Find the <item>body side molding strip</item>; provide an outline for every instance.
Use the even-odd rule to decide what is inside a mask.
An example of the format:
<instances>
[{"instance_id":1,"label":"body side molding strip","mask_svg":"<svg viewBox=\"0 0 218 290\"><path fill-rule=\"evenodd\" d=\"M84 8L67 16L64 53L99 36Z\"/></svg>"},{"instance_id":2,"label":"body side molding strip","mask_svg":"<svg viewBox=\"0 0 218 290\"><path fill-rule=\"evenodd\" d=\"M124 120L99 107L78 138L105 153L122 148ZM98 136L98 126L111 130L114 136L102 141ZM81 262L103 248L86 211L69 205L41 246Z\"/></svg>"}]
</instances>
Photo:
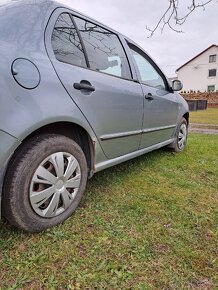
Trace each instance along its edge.
<instances>
[{"instance_id":1,"label":"body side molding strip","mask_svg":"<svg viewBox=\"0 0 218 290\"><path fill-rule=\"evenodd\" d=\"M164 126L148 129L143 129L142 132L143 134L152 132L159 131L167 129L175 128L177 125L170 125L168 126Z\"/></svg>"},{"instance_id":2,"label":"body side molding strip","mask_svg":"<svg viewBox=\"0 0 218 290\"><path fill-rule=\"evenodd\" d=\"M136 131L133 131L129 132L119 133L104 135L100 137L101 141L103 141L107 140L120 138L132 136L141 134L143 132L140 130Z\"/></svg>"},{"instance_id":3,"label":"body side molding strip","mask_svg":"<svg viewBox=\"0 0 218 290\"><path fill-rule=\"evenodd\" d=\"M127 132L119 133L104 135L100 137L100 140L103 141L114 139L116 139L126 137L142 134L158 131L164 130L167 129L175 128L178 125L171 125L167 126L163 126L149 129L145 129L141 130Z\"/></svg>"}]
</instances>

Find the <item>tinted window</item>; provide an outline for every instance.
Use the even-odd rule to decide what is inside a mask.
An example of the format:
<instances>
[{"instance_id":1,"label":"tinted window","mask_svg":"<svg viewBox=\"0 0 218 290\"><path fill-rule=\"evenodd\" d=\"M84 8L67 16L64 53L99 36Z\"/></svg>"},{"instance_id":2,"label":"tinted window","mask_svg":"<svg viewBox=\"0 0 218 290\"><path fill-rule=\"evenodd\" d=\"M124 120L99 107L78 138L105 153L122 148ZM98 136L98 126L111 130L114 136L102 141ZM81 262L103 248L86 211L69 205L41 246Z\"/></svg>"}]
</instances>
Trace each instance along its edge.
<instances>
[{"instance_id":1,"label":"tinted window","mask_svg":"<svg viewBox=\"0 0 218 290\"><path fill-rule=\"evenodd\" d=\"M160 89L165 89L165 84L163 79L160 75L147 59L143 56L131 48L131 51L134 59L139 71L142 82L147 85L153 87Z\"/></svg>"},{"instance_id":2,"label":"tinted window","mask_svg":"<svg viewBox=\"0 0 218 290\"><path fill-rule=\"evenodd\" d=\"M74 18L77 25L84 43L85 48L89 59L90 68L98 71L125 78L131 78L130 68L123 48L117 36L113 33L87 21L83 20L79 18Z\"/></svg>"},{"instance_id":3,"label":"tinted window","mask_svg":"<svg viewBox=\"0 0 218 290\"><path fill-rule=\"evenodd\" d=\"M59 16L59 17L55 25L54 30L52 36L52 46L56 57L59 61L64 62L70 64L86 67L86 62L82 46L75 27L73 23L69 14L65 13L64 13Z\"/></svg>"}]
</instances>

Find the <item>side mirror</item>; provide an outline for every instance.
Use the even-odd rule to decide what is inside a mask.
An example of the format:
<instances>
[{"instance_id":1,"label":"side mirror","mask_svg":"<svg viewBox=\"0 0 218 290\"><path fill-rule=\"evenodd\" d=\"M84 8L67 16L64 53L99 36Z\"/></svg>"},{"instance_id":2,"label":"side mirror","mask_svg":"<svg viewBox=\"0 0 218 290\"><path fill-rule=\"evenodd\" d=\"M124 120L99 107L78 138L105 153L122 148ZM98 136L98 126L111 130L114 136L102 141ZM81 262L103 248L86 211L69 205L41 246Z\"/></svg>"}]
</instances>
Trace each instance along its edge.
<instances>
[{"instance_id":1,"label":"side mirror","mask_svg":"<svg viewBox=\"0 0 218 290\"><path fill-rule=\"evenodd\" d=\"M174 91L178 91L182 90L183 86L182 82L178 80L174 80L173 82L172 80L172 90Z\"/></svg>"}]
</instances>

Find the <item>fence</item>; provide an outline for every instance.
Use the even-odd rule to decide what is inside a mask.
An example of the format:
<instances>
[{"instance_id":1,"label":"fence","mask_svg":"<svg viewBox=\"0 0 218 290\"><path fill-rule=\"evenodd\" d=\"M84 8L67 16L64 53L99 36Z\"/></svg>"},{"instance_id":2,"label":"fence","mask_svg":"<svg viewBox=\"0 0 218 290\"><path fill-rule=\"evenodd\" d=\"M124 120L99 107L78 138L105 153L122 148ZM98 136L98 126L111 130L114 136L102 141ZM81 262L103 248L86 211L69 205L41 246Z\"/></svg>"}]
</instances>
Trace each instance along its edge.
<instances>
[{"instance_id":1,"label":"fence","mask_svg":"<svg viewBox=\"0 0 218 290\"><path fill-rule=\"evenodd\" d=\"M192 111L202 110L206 110L208 106L208 101L206 100L187 100L187 102L189 106L189 110Z\"/></svg>"},{"instance_id":2,"label":"fence","mask_svg":"<svg viewBox=\"0 0 218 290\"><path fill-rule=\"evenodd\" d=\"M195 92L192 91L188 92L181 92L181 95L185 98L189 105L191 111L192 110L200 110L208 108L206 107L213 108L218 108L218 92ZM207 106L206 104L207 101Z\"/></svg>"}]
</instances>

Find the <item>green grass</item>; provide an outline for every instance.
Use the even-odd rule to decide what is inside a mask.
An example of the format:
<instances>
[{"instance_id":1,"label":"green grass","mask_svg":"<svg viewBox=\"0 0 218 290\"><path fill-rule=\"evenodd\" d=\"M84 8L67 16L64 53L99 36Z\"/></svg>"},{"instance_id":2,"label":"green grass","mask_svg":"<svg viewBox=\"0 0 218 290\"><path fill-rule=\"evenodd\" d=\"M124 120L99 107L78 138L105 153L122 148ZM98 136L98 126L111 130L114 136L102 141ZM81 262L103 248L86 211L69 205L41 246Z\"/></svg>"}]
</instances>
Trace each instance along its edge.
<instances>
[{"instance_id":1,"label":"green grass","mask_svg":"<svg viewBox=\"0 0 218 290\"><path fill-rule=\"evenodd\" d=\"M190 112L190 123L210 124L218 125L218 108L210 108L202 111Z\"/></svg>"},{"instance_id":2,"label":"green grass","mask_svg":"<svg viewBox=\"0 0 218 290\"><path fill-rule=\"evenodd\" d=\"M0 289L144 289L218 289L218 161L217 157L218 147L218 136L214 136L191 134L189 138L187 149L182 154L174 154L164 149L149 154L96 174L89 184L80 207L72 217L62 225L40 234L32 235L24 234L2 222L0 226Z\"/></svg>"}]
</instances>

